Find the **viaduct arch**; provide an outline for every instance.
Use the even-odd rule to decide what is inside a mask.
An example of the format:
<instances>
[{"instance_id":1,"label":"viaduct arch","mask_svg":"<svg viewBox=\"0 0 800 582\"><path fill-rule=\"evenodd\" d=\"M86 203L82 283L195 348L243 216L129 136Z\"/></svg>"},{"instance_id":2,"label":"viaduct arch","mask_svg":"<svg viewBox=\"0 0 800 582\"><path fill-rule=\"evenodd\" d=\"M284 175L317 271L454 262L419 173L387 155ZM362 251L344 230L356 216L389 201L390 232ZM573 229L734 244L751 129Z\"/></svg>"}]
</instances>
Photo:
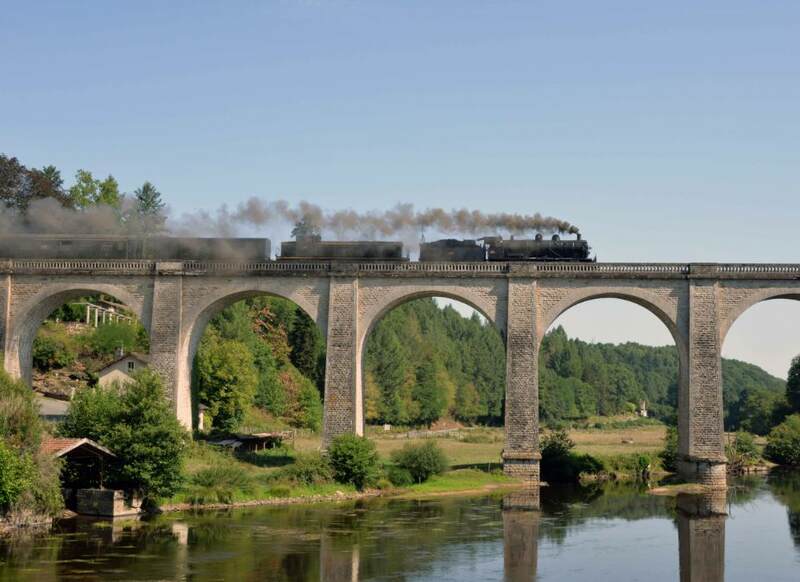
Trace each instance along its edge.
<instances>
[{"instance_id":1,"label":"viaduct arch","mask_svg":"<svg viewBox=\"0 0 800 582\"><path fill-rule=\"evenodd\" d=\"M169 389L177 417L187 426L191 425L190 369L201 333L211 316L239 299L262 294L284 297L298 304L319 325L327 342L324 424L325 441L345 432L363 432L362 371L364 341L375 324L390 308L417 297L442 296L462 301L481 312L498 327L506 343L506 443L503 455L505 472L536 482L539 478L538 353L543 334L558 316L572 306L597 298L613 297L635 302L655 314L669 329L679 350L680 372L678 401L680 470L686 478L717 487L725 487L725 468L720 348L731 324L752 305L773 298L800 298L800 265L740 264L558 263L401 263L161 262L138 260L0 260L0 355L7 371L18 377L30 379L30 349L36 329L54 308L73 297L90 292L109 293L130 306L150 333L151 362Z\"/></svg>"}]
</instances>

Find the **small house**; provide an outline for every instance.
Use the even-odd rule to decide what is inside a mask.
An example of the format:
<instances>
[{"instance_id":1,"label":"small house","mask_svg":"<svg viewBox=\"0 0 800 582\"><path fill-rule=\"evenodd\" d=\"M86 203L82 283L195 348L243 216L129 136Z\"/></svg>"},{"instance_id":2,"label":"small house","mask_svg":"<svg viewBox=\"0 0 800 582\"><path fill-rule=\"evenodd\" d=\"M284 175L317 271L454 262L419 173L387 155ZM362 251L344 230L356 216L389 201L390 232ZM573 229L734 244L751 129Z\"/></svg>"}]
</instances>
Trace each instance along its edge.
<instances>
[{"instance_id":1,"label":"small house","mask_svg":"<svg viewBox=\"0 0 800 582\"><path fill-rule=\"evenodd\" d=\"M146 355L133 352L119 354L117 359L98 371L98 384L101 386L109 385L115 382L122 383L131 381L131 375L140 370L148 367L149 359Z\"/></svg>"}]
</instances>

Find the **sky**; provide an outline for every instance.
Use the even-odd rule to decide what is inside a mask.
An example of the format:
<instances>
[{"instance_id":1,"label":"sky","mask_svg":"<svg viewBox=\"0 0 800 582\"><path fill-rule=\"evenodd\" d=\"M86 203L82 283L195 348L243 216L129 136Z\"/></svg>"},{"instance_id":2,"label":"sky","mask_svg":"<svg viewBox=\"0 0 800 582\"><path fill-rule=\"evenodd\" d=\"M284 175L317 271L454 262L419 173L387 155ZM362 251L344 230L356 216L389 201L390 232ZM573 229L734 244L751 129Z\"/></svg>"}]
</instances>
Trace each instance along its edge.
<instances>
[{"instance_id":1,"label":"sky","mask_svg":"<svg viewBox=\"0 0 800 582\"><path fill-rule=\"evenodd\" d=\"M157 184L175 214L236 204L251 196L311 200L327 208L386 209L398 203L554 215L579 225L601 261L798 261L800 204L800 2L785 0L644 3L640 1L577 2L313 0L214 2L0 2L0 150L35 168L52 163L68 178L80 168L117 177L123 190L132 191L147 179ZM798 351L799 312L780 302L757 308L758 322L732 329L733 355L784 372L791 340ZM670 339L633 306L615 307L598 301L564 314L570 332L588 339L634 339L652 344ZM277 241L287 234L279 229L264 234Z\"/></svg>"}]
</instances>

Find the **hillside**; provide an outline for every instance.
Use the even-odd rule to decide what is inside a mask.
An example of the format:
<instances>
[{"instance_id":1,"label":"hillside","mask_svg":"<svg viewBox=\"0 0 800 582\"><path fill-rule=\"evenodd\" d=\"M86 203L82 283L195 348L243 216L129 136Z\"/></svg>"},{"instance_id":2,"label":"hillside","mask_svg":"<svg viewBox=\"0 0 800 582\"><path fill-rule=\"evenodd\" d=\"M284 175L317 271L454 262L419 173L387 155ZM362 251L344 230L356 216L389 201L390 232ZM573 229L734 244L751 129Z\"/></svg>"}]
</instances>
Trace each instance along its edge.
<instances>
[{"instance_id":1,"label":"hillside","mask_svg":"<svg viewBox=\"0 0 800 582\"><path fill-rule=\"evenodd\" d=\"M502 423L505 364L504 346L498 332L476 315L467 320L451 307L439 308L433 300L418 300L398 307L380 322L367 342L366 363L366 416L368 423L423 424L440 416L449 416L468 422ZM664 420L674 421L677 399L678 359L674 346L654 347L631 343L618 345L589 343L569 337L559 326L547 333L540 350L540 408L542 420L549 423L598 415L613 415L630 412L641 399L646 401L652 414ZM723 389L727 429L734 429L751 419L764 400L774 401L783 397L784 383L753 364L727 359L723 361Z\"/></svg>"}]
</instances>

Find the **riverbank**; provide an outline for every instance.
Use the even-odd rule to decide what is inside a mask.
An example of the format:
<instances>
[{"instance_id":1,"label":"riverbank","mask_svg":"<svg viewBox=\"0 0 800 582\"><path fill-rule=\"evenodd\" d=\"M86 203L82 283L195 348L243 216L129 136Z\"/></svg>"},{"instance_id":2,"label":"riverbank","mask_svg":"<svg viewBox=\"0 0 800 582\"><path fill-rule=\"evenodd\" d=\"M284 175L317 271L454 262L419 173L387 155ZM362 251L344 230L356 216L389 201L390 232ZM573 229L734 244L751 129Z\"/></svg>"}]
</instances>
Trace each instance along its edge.
<instances>
[{"instance_id":1,"label":"riverbank","mask_svg":"<svg viewBox=\"0 0 800 582\"><path fill-rule=\"evenodd\" d=\"M351 487L339 484L328 484L327 488L335 489L330 493L319 493L319 488L301 487L288 496L242 499L225 503L196 503L184 502L163 504L159 510L163 512L196 511L268 506L323 503L347 501L377 497L407 499L421 499L451 495L468 496L489 494L494 492L515 490L525 487L522 481L496 473L488 473L473 469L458 469L435 476L423 483L400 488L391 487L382 489L372 488L357 492Z\"/></svg>"}]
</instances>

